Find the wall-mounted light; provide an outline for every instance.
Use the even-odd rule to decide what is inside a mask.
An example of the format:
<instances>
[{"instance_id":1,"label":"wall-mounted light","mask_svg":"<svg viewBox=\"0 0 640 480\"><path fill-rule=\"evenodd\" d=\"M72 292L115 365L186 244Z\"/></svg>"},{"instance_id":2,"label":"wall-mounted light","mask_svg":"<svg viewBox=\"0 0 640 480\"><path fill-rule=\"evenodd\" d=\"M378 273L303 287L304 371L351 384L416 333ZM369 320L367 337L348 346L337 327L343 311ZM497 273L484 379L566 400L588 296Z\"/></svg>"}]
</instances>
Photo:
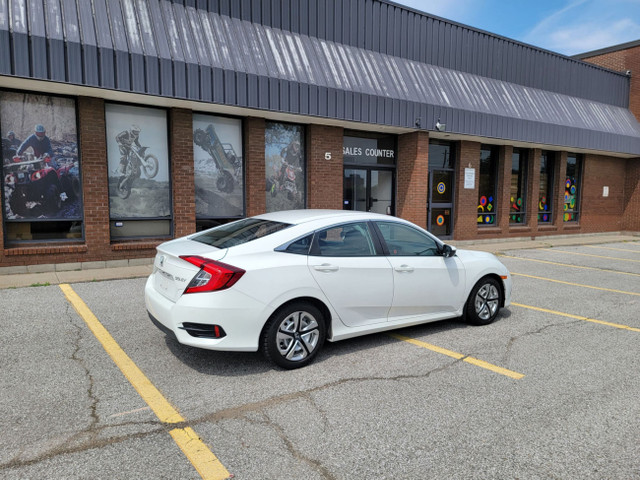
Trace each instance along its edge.
<instances>
[{"instance_id":1,"label":"wall-mounted light","mask_svg":"<svg viewBox=\"0 0 640 480\"><path fill-rule=\"evenodd\" d=\"M421 126L421 117L416 117L415 122L415 126L418 128L422 127Z\"/></svg>"},{"instance_id":2,"label":"wall-mounted light","mask_svg":"<svg viewBox=\"0 0 640 480\"><path fill-rule=\"evenodd\" d=\"M445 131L446 127L446 124L441 123L439 118L436 123L435 127L437 131L441 132Z\"/></svg>"}]
</instances>

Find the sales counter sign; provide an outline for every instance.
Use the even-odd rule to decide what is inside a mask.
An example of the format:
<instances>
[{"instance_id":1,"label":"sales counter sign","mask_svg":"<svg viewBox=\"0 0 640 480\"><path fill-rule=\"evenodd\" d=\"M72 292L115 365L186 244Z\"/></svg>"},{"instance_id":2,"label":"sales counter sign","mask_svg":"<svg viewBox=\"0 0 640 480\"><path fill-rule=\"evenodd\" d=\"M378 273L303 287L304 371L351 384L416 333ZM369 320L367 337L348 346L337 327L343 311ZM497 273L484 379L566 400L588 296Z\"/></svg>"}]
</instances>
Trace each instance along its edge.
<instances>
[{"instance_id":1,"label":"sales counter sign","mask_svg":"<svg viewBox=\"0 0 640 480\"><path fill-rule=\"evenodd\" d=\"M395 138L392 136L385 136L378 138L365 138L344 136L343 154L344 164L371 165L395 165L396 159Z\"/></svg>"}]
</instances>

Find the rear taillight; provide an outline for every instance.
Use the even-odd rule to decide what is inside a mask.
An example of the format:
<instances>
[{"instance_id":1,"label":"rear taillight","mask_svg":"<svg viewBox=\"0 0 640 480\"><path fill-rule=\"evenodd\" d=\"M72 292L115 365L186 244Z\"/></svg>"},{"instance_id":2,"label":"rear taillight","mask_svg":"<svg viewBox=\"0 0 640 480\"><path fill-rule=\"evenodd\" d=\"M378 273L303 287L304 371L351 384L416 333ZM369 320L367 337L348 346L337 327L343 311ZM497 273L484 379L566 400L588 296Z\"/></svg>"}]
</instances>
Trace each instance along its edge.
<instances>
[{"instance_id":1,"label":"rear taillight","mask_svg":"<svg viewBox=\"0 0 640 480\"><path fill-rule=\"evenodd\" d=\"M244 274L245 270L220 262L198 256L180 256L180 258L196 266L201 269L191 281L187 287L184 293L212 292L229 288L235 284Z\"/></svg>"}]
</instances>

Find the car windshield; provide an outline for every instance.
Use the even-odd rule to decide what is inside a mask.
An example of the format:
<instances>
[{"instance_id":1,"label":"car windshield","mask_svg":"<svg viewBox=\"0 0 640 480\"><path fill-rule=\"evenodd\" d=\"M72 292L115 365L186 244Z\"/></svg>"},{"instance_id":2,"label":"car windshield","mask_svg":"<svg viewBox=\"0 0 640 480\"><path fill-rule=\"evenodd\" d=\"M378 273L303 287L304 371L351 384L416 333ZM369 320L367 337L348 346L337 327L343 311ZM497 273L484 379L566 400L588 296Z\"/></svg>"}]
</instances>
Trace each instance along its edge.
<instances>
[{"instance_id":1,"label":"car windshield","mask_svg":"<svg viewBox=\"0 0 640 480\"><path fill-rule=\"evenodd\" d=\"M193 240L219 248L227 248L246 243L279 231L290 226L290 224L274 221L249 218L226 224L213 228L191 238Z\"/></svg>"}]
</instances>

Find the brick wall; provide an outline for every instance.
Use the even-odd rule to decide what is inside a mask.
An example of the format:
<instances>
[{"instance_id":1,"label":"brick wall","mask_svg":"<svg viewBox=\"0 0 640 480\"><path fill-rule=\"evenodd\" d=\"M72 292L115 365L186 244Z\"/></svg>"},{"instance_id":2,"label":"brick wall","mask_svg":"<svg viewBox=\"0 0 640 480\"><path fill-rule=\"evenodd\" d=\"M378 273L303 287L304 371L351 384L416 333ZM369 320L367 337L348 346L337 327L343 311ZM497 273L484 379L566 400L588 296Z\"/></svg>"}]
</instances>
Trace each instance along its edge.
<instances>
[{"instance_id":1,"label":"brick wall","mask_svg":"<svg viewBox=\"0 0 640 480\"><path fill-rule=\"evenodd\" d=\"M429 137L427 132L417 132L398 136L396 211L396 215L423 227L427 227L428 177L428 163Z\"/></svg>"},{"instance_id":2,"label":"brick wall","mask_svg":"<svg viewBox=\"0 0 640 480\"><path fill-rule=\"evenodd\" d=\"M582 178L582 191L580 207L582 211L579 222L583 233L588 233L615 231L623 231L623 215L625 207L625 182L627 162L621 159L592 155L584 155L584 170ZM609 197L603 197L603 186L609 186Z\"/></svg>"},{"instance_id":3,"label":"brick wall","mask_svg":"<svg viewBox=\"0 0 640 480\"><path fill-rule=\"evenodd\" d=\"M307 129L307 208L342 209L343 193L343 129L339 127L333 127L318 125L310 125ZM330 160L325 157L326 153L330 154Z\"/></svg>"},{"instance_id":4,"label":"brick wall","mask_svg":"<svg viewBox=\"0 0 640 480\"><path fill-rule=\"evenodd\" d=\"M175 109L169 111L170 139L170 148L174 229L174 237L180 237L195 232L196 224L194 174L193 139L193 116L191 110Z\"/></svg>"},{"instance_id":5,"label":"brick wall","mask_svg":"<svg viewBox=\"0 0 640 480\"><path fill-rule=\"evenodd\" d=\"M247 216L251 216L265 213L266 209L266 197L265 186L266 182L265 173L265 120L258 118L246 118L244 124L245 160L245 188L246 208Z\"/></svg>"},{"instance_id":6,"label":"brick wall","mask_svg":"<svg viewBox=\"0 0 640 480\"><path fill-rule=\"evenodd\" d=\"M630 101L629 108L640 122L640 46L633 47L583 59L584 61L616 71L622 72L631 71L630 90Z\"/></svg>"},{"instance_id":7,"label":"brick wall","mask_svg":"<svg viewBox=\"0 0 640 480\"><path fill-rule=\"evenodd\" d=\"M480 143L463 141L458 143L456 147L456 157L457 161L456 170L456 183L454 209L454 238L458 240L474 239L478 237L477 211L479 182L480 152ZM464 180L465 168L471 168L475 170L475 184L473 189L464 189ZM499 230L488 227L495 232L499 234Z\"/></svg>"}]
</instances>

